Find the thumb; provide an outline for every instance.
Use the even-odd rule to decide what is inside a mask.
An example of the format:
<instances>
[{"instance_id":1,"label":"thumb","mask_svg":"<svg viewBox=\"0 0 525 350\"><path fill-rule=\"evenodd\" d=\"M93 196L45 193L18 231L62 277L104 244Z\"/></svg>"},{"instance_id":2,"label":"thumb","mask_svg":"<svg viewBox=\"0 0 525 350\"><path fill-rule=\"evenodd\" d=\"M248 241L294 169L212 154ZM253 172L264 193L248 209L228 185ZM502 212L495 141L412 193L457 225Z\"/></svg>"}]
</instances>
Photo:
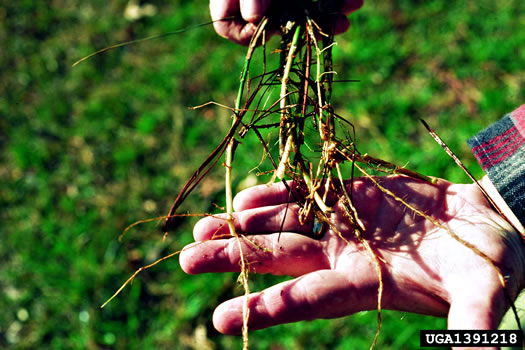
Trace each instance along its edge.
<instances>
[{"instance_id":1,"label":"thumb","mask_svg":"<svg viewBox=\"0 0 525 350\"><path fill-rule=\"evenodd\" d=\"M505 298L503 290L500 285L496 285L489 289L480 288L464 290L457 295L453 296L448 316L448 329L454 329L479 330L489 330L497 328L505 312Z\"/></svg>"}]
</instances>

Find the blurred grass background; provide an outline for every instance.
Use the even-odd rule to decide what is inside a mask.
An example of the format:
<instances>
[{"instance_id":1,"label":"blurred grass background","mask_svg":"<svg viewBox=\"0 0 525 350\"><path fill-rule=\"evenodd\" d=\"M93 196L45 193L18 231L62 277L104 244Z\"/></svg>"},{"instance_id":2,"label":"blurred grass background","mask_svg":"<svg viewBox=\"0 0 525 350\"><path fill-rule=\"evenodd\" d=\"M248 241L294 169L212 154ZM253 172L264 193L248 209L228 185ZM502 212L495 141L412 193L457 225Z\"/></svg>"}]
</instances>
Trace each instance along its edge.
<instances>
[{"instance_id":1,"label":"blurred grass background","mask_svg":"<svg viewBox=\"0 0 525 350\"><path fill-rule=\"evenodd\" d=\"M156 224L142 225L133 230L121 244L116 239L125 226L137 220L166 214L182 184L223 137L230 124L229 113L217 107L191 111L187 108L212 100L232 106L245 50L218 37L210 26L104 53L71 69L72 62L102 47L208 22L207 1L141 1L142 16L132 16L132 0L56 0L42 1L23 0L0 3L0 267L0 347L18 349L240 349L240 338L217 334L211 323L212 310L220 302L243 292L236 284L236 274L185 276L175 257L143 273L102 311L99 307L137 268L191 243L191 228L197 218L181 220L180 227L164 244ZM525 57L525 2L517 0L445 1L392 1L366 2L364 8L351 16L352 30L340 37L334 55L338 79L360 79L360 83L337 84L334 93L336 111L355 124L359 150L428 174L459 182L469 181L424 130L417 119L424 118L440 134L478 178L483 175L464 141L525 101L524 81ZM335 349L368 348L376 329L376 312L364 312L350 317L286 325L251 333L251 349ZM446 320L386 311L378 349L418 348L420 329L446 328ZM223 175L220 165L184 206L183 211L195 213L217 211L222 202ZM235 186L253 182L255 177L247 172L258 164L262 150L248 141L237 150ZM254 291L283 279L268 276L252 276Z\"/></svg>"}]
</instances>

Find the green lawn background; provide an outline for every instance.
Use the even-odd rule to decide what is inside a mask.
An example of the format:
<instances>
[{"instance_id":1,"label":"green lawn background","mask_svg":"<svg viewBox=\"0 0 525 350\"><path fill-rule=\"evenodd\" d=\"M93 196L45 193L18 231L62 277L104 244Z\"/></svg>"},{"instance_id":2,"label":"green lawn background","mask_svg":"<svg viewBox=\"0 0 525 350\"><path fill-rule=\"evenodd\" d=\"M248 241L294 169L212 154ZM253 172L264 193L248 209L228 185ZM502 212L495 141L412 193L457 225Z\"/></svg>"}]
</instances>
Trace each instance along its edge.
<instances>
[{"instance_id":1,"label":"green lawn background","mask_svg":"<svg viewBox=\"0 0 525 350\"><path fill-rule=\"evenodd\" d=\"M210 319L215 305L243 291L236 283L236 274L188 276L182 272L175 257L140 275L121 295L102 310L98 307L138 268L191 243L191 230L196 218L181 220L179 229L163 242L155 222L135 228L121 244L116 238L126 226L136 220L165 215L181 186L223 137L231 122L229 113L221 108L187 109L211 100L232 106L245 50L217 36L210 26L110 51L72 68L72 62L104 46L167 32L209 21L206 1L143 1L154 6L154 14L133 20L125 17L128 0L1 1L0 7L0 347L19 349L229 349L241 347L240 337L222 336L214 330ZM403 1L366 2L364 8L351 16L352 30L338 38L334 62L340 79L360 79L360 83L337 84L334 93L335 110L355 125L359 150L404 165L423 173L459 182L469 181L418 123L422 117L438 132L478 178L482 173L464 141L524 102L525 36L525 3L521 1ZM368 348L376 331L376 312L371 311L344 318L286 325L250 333L252 349L331 349ZM446 320L386 311L378 349L417 348L420 329L446 328ZM198 213L214 211L222 204L223 172L220 166L184 205L183 211ZM249 170L257 166L262 150L247 140L239 149L236 157L235 187L258 180ZM252 290L259 290L283 279L269 276L252 276Z\"/></svg>"}]
</instances>

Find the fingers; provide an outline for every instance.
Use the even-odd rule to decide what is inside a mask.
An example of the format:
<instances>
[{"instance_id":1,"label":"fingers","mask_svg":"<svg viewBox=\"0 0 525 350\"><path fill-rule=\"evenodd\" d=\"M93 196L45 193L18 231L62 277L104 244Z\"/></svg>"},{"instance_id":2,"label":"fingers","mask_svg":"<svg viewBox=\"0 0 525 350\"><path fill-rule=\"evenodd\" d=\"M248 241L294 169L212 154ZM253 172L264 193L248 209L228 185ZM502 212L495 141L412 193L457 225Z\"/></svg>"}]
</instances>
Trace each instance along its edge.
<instances>
[{"instance_id":1,"label":"fingers","mask_svg":"<svg viewBox=\"0 0 525 350\"><path fill-rule=\"evenodd\" d=\"M268 235L240 238L242 252L250 272L263 273L271 273L277 275L299 276L316 270L329 268L330 264L325 255L320 242L301 235L285 232ZM241 270L241 257L239 247L239 241L235 238L198 242L184 248L180 255L180 263L183 270L187 273L192 274L212 272L236 272Z\"/></svg>"},{"instance_id":2,"label":"fingers","mask_svg":"<svg viewBox=\"0 0 525 350\"><path fill-rule=\"evenodd\" d=\"M244 45L248 45L252 36L256 29L256 24L266 12L271 1L267 0L236 0L210 0L210 11L211 17L214 22L214 28L219 35L234 42Z\"/></svg>"},{"instance_id":3,"label":"fingers","mask_svg":"<svg viewBox=\"0 0 525 350\"><path fill-rule=\"evenodd\" d=\"M289 193L288 189L281 181L270 185L261 185L252 187L239 192L234 199L233 204L235 211L239 211L266 206L272 206L284 203L289 203L294 201L294 197L292 193ZM290 188L296 188L292 182L288 182L288 187Z\"/></svg>"},{"instance_id":4,"label":"fingers","mask_svg":"<svg viewBox=\"0 0 525 350\"><path fill-rule=\"evenodd\" d=\"M212 20L216 21L222 19L232 16L236 16L240 12L240 8L238 0L210 0L210 13Z\"/></svg>"},{"instance_id":5,"label":"fingers","mask_svg":"<svg viewBox=\"0 0 525 350\"><path fill-rule=\"evenodd\" d=\"M345 0L341 8L341 13L348 15L358 10L363 6L364 0Z\"/></svg>"},{"instance_id":6,"label":"fingers","mask_svg":"<svg viewBox=\"0 0 525 350\"><path fill-rule=\"evenodd\" d=\"M333 34L336 35L342 34L348 30L350 26L350 22L348 18L345 15L341 14L335 14L333 18L333 24L334 22L333 30Z\"/></svg>"},{"instance_id":7,"label":"fingers","mask_svg":"<svg viewBox=\"0 0 525 350\"><path fill-rule=\"evenodd\" d=\"M265 328L280 324L319 318L331 318L345 316L359 311L376 309L377 278L372 275L355 276L360 280L352 281L348 278L349 274L331 270L320 270L303 276L271 287L259 293L254 293L249 296L248 306L250 311L248 328L252 330ZM213 322L216 329L220 332L226 334L236 334L241 333L243 312L245 297L240 297L228 301L218 306L214 313Z\"/></svg>"},{"instance_id":8,"label":"fingers","mask_svg":"<svg viewBox=\"0 0 525 350\"><path fill-rule=\"evenodd\" d=\"M302 225L299 219L299 207L294 204L287 203L274 206L268 206L240 211L233 213L233 220L235 228L237 232L251 235L258 234L262 234L286 231L306 234L311 233L313 224L312 219L308 218ZM230 229L226 220L226 214L207 217L198 221L193 230L194 237L196 241L202 241L212 239L223 238L230 235Z\"/></svg>"},{"instance_id":9,"label":"fingers","mask_svg":"<svg viewBox=\"0 0 525 350\"><path fill-rule=\"evenodd\" d=\"M214 25L215 30L220 36L242 45L248 45L252 36L256 29L256 25L260 20L269 10L272 0L210 0L210 12ZM345 32L351 24L345 16L359 9L363 4L363 0L345 0L335 16L332 20L335 34L339 34Z\"/></svg>"},{"instance_id":10,"label":"fingers","mask_svg":"<svg viewBox=\"0 0 525 350\"><path fill-rule=\"evenodd\" d=\"M213 25L215 30L220 36L242 45L247 45L256 27L253 23L247 23L239 17L240 11L240 7L239 0L210 0L210 13L211 17L214 22Z\"/></svg>"},{"instance_id":11,"label":"fingers","mask_svg":"<svg viewBox=\"0 0 525 350\"><path fill-rule=\"evenodd\" d=\"M240 0L240 10L242 18L247 22L253 23L257 23L264 15L267 11L270 5L271 0Z\"/></svg>"},{"instance_id":12,"label":"fingers","mask_svg":"<svg viewBox=\"0 0 525 350\"><path fill-rule=\"evenodd\" d=\"M338 12L333 14L331 20L333 26L329 32L333 31L333 34L336 35L342 34L348 30L350 26L350 22L347 16L356 11L360 9L363 5L363 0L345 0L342 5ZM328 27L323 29L328 30Z\"/></svg>"},{"instance_id":13,"label":"fingers","mask_svg":"<svg viewBox=\"0 0 525 350\"><path fill-rule=\"evenodd\" d=\"M292 203L298 200L304 199L308 192L303 182L288 181L286 185L282 182L274 183L270 185L259 185L244 190L240 192L235 196L233 205L235 210L238 211L265 206L278 205L284 203ZM327 205L333 205L337 199L336 195L331 190L327 197ZM322 197L324 193L324 185L317 191Z\"/></svg>"}]
</instances>

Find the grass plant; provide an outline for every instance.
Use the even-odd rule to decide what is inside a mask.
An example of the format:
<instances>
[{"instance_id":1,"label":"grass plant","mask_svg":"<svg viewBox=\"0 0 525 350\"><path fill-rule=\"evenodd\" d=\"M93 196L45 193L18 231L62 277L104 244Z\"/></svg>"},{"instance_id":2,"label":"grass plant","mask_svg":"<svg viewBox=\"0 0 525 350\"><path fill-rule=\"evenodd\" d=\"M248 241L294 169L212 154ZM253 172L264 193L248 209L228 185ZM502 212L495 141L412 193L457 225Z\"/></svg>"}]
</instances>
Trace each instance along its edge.
<instances>
[{"instance_id":1,"label":"grass plant","mask_svg":"<svg viewBox=\"0 0 525 350\"><path fill-rule=\"evenodd\" d=\"M245 50L218 38L211 28L201 28L179 35L113 50L69 69L75 60L110 44L142 38L209 21L204 3L185 2L161 3L152 1L158 10L156 16L130 20L122 15L128 1L58 2L9 3L2 7L0 37L5 45L1 59L0 135L2 230L0 285L5 292L0 304L5 313L0 319L0 346L19 349L34 348L190 349L200 345L218 349L241 348L242 339L216 334L211 323L211 311L220 301L245 292L235 284L235 274L184 276L173 258L142 273L122 296L100 311L99 306L134 271L176 251L191 241L191 228L196 219L185 213L214 213L227 206L223 194L225 174L218 166L179 208L176 233L161 241L153 224L136 226L121 245L116 238L122 227L138 219L164 215L174 194L231 129L231 110L208 106L193 110L184 108L212 100L227 105L236 99ZM424 174L431 174L459 182L469 181L420 128L419 118L427 120L479 179L481 172L464 142L468 137L523 102L523 31L519 30L525 8L522 2L400 2L371 3L352 16L352 29L331 49L337 80L358 79L360 83L334 83L332 93L333 109L356 127L354 142L375 157ZM347 318L286 325L250 333L250 348L344 349L369 347L377 331L376 312L368 312ZM445 320L383 310L383 326L377 345L381 349L417 348L419 329L446 328ZM235 154L235 171L232 175L232 193L254 179L255 172L272 174L275 168L270 159L254 165L254 155L240 151ZM261 127L249 131L238 146L271 154L278 168L282 160L277 147L279 136ZM252 291L280 281L282 277L251 275L249 285ZM274 111L264 124L280 125L280 107L260 98L253 101ZM278 65L280 55L254 56L253 67ZM303 172L316 182L316 171L309 172L309 164L304 172L293 167L291 174L303 179ZM320 145L305 144L302 150L306 158L320 149ZM289 93L288 109L301 102L299 93ZM280 84L271 93L270 101L280 100ZM246 77L255 89L256 72ZM344 136L354 136L353 130L341 127ZM303 58L289 68L296 73ZM309 126L304 133L320 132Z\"/></svg>"},{"instance_id":2,"label":"grass plant","mask_svg":"<svg viewBox=\"0 0 525 350\"><path fill-rule=\"evenodd\" d=\"M299 212L299 221L304 224L310 216L314 215L314 228L311 235L321 239L324 231L316 228L317 223L338 233L341 239L351 244L337 229L330 218L333 211L325 202L326 194L330 191L335 193L345 212L356 239L366 250L374 264L378 279L377 302L377 330L370 348L375 348L381 330L383 283L381 260L366 238L365 229L352 202L341 167L346 162L350 162L350 187L354 180L354 168L373 182L375 186L409 210L448 232L451 237L483 258L497 273L505 290L506 284L502 274L489 257L441 223L382 186L371 174L379 170L388 174L401 174L434 183L434 179L383 160L359 152L355 143L355 126L334 112L331 98L335 72L332 61L332 48L337 44L334 40L334 28L330 26L332 13L323 11L322 1L291 3L289 9L279 9L284 14L279 18L267 17L263 18L250 41L241 73L238 93L232 115L232 126L222 141L190 178L177 197L165 219L163 227L165 239L174 222L180 218L177 209L217 163L224 153L226 220L231 236L236 238L240 252L241 273L238 279L244 287L245 298L242 329L243 349L248 349L249 339L249 266L252 262L246 257L243 248L243 239L250 240L236 231L233 219L233 199L232 178L234 154L242 143L237 137L243 139L250 130L264 129L269 133L278 128L278 164L274 161L271 152L258 130L256 134L262 144L264 157L272 160L273 169L269 185L278 179L287 185L287 180L305 183L307 194L301 199L295 199L301 208ZM261 73L250 79L250 63L258 45L262 45L262 56L266 56L265 46L266 28L278 23L281 29L280 64L275 70L267 72L265 63ZM177 251L137 270L102 307L106 305L141 272L181 252ZM476 182L470 173L431 128L423 121L424 126L464 171ZM281 86L277 101L271 101L271 90L266 87ZM304 130L311 122L313 131L317 129L319 138L314 139ZM258 102L264 99L279 109L259 108ZM318 145L307 149L314 152L307 157L302 150L304 144ZM102 49L78 61L74 65L107 50ZM114 45L106 49L112 49L141 41L135 41ZM343 138L337 136L337 123L343 131ZM272 122L274 113L279 116L279 122ZM315 76L310 76L311 66L315 66ZM248 115L252 115L249 122L242 120ZM131 225L135 226L148 220L142 220ZM323 198L319 193L320 188L324 190ZM513 310L519 324L515 306ZM348 129L352 130L354 137L349 133ZM314 158L319 160L314 166Z\"/></svg>"}]
</instances>

